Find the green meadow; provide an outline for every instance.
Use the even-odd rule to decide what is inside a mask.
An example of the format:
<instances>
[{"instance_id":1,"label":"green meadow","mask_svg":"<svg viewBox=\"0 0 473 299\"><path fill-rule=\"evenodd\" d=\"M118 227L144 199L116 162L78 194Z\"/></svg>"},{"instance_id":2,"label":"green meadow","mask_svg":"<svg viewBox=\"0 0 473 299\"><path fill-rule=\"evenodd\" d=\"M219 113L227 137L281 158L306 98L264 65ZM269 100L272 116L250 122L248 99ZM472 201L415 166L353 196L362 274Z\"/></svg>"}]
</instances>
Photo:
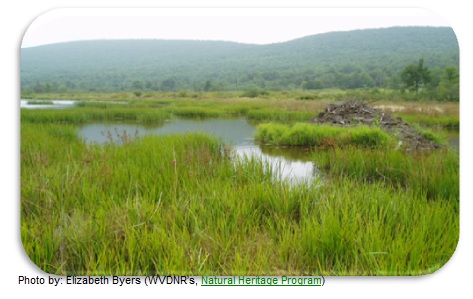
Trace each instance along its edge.
<instances>
[{"instance_id":1,"label":"green meadow","mask_svg":"<svg viewBox=\"0 0 473 299\"><path fill-rule=\"evenodd\" d=\"M32 98L40 102L65 99L78 101L74 107L62 109L21 109L20 135L21 237L26 253L39 268L48 273L62 275L400 275L421 275L434 272L446 264L454 252L459 238L459 179L460 151L445 145L433 151L412 151L399 146L397 136L388 134L375 125L346 128L308 124L333 98L302 99L302 94L273 93L260 98L247 98L231 93L151 93L140 96L124 93L45 94ZM122 142L88 143L79 134L80 125L99 122L114 123L161 124L172 119L201 119L243 117L256 126L255 141L267 148L300 148L318 171L314 180L294 184L280 178L268 161L257 157L238 157L232 146L216 136L198 132L134 138L125 134L119 136ZM459 104L455 103L380 101L386 112L403 118L432 140L445 143L441 135L443 129L459 127Z\"/></svg>"}]
</instances>

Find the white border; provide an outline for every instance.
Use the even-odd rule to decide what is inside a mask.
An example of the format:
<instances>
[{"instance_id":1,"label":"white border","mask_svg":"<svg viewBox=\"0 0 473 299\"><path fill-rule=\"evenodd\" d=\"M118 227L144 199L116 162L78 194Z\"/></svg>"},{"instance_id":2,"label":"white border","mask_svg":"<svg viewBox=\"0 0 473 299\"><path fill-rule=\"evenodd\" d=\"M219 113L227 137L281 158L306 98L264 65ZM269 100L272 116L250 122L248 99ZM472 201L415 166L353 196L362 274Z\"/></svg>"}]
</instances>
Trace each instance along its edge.
<instances>
[{"instance_id":1,"label":"white border","mask_svg":"<svg viewBox=\"0 0 473 299\"><path fill-rule=\"evenodd\" d=\"M470 252L472 248L471 219L471 167L469 130L471 126L470 116L472 96L469 81L471 77L471 36L469 28L471 10L468 1L453 0L447 1L383 1L356 1L357 7L417 7L426 8L438 13L450 21L459 39L461 58L461 197L461 238L456 252L450 262L437 272L431 275L421 277L373 278L345 278L341 277L327 278L327 285L321 288L240 288L236 289L220 288L185 288L165 287L161 288L111 287L66 287L56 288L48 286L21 286L17 284L19 275L46 275L30 262L24 253L19 238L19 118L19 48L22 36L29 24L43 12L60 7L149 7L164 6L211 7L224 5L219 1L200 1L198 5L192 1L127 1L103 1L99 3L89 0L64 2L57 0L29 1L18 0L2 3L0 22L2 32L1 63L2 101L6 107L2 109L1 119L6 137L1 158L3 195L0 199L1 209L2 232L0 285L4 294L13 294L17 297L23 298L36 296L52 298L64 296L82 298L87 296L128 297L144 295L159 297L168 295L211 298L231 295L238 296L264 296L291 297L304 294L314 297L320 296L374 298L398 298L403 295L410 297L422 296L422 298L459 297L463 294L471 294L468 276L472 263ZM244 1L227 2L225 6L292 7L304 7L318 5L312 1ZM318 6L343 7L353 7L353 2L334 0Z\"/></svg>"}]
</instances>

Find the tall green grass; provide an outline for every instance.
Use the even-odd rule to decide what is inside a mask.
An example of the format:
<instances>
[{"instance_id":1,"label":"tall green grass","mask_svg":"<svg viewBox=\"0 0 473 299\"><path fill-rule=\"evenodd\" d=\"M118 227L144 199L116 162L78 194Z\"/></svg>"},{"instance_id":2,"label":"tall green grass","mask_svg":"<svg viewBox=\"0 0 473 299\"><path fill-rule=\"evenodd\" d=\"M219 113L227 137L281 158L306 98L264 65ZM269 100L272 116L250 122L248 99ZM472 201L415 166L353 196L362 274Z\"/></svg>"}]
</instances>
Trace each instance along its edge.
<instances>
[{"instance_id":1,"label":"tall green grass","mask_svg":"<svg viewBox=\"0 0 473 299\"><path fill-rule=\"evenodd\" d=\"M346 128L323 125L319 125L300 123L292 125L284 125L275 123L259 124L255 137L258 141L264 144L299 146L336 147L341 147L353 145L370 148L375 148L384 147L393 142L392 137L377 127L372 127L362 126L354 128Z\"/></svg>"},{"instance_id":2,"label":"tall green grass","mask_svg":"<svg viewBox=\"0 0 473 299\"><path fill-rule=\"evenodd\" d=\"M98 121L130 121L153 122L158 122L166 120L170 117L169 113L165 111L157 109L149 109L124 107L116 108L105 108L99 109L96 107L86 107L82 108L58 109L43 109L39 110L27 109L22 109L20 113L21 123L67 123L74 124Z\"/></svg>"},{"instance_id":3,"label":"tall green grass","mask_svg":"<svg viewBox=\"0 0 473 299\"><path fill-rule=\"evenodd\" d=\"M203 107L174 107L170 106L165 108L164 109L169 112L169 113L178 117L185 118L215 118L221 116L222 116L222 112L216 109L209 108Z\"/></svg>"},{"instance_id":4,"label":"tall green grass","mask_svg":"<svg viewBox=\"0 0 473 299\"><path fill-rule=\"evenodd\" d=\"M426 151L408 152L391 148L381 151L351 147L346 149L334 149L327 151L316 151L313 155L314 162L332 177L346 177L364 183L370 183L376 181L382 182L397 189L409 189L413 192L417 192L423 197L430 199L444 199L459 202L459 157L458 152L446 148L433 151Z\"/></svg>"},{"instance_id":5,"label":"tall green grass","mask_svg":"<svg viewBox=\"0 0 473 299\"><path fill-rule=\"evenodd\" d=\"M315 112L295 111L280 111L272 109L262 109L256 110L248 111L247 116L248 120L259 122L272 122L285 123L302 122L306 122L315 116Z\"/></svg>"},{"instance_id":6,"label":"tall green grass","mask_svg":"<svg viewBox=\"0 0 473 299\"><path fill-rule=\"evenodd\" d=\"M286 264L295 269L304 268L307 274L320 273L328 275L419 275L434 272L444 265L452 255L458 241L459 231L458 204L450 201L430 201L412 190L399 190L387 188L382 183L362 184L348 178L341 178L336 180L327 181L323 186L315 191L313 202L301 205L301 219L299 223L274 221L272 225L282 231L280 256Z\"/></svg>"},{"instance_id":7,"label":"tall green grass","mask_svg":"<svg viewBox=\"0 0 473 299\"><path fill-rule=\"evenodd\" d=\"M429 195L420 187L393 188L378 179L365 183L354 175L328 178L310 186L306 184L289 187L287 182L275 180L267 163L255 157L235 160L227 148L218 140L202 134L148 136L123 144L87 145L77 137L77 129L72 125L26 122L22 120L20 149L21 193L21 236L25 250L33 262L46 272L63 275L153 275L157 274L228 275L415 275L433 272L446 263L454 251L458 238L458 203L452 200L429 200ZM413 158L411 168L418 167L428 172L429 159L423 165ZM444 167L457 167L451 163L445 163Z\"/></svg>"},{"instance_id":8,"label":"tall green grass","mask_svg":"<svg viewBox=\"0 0 473 299\"><path fill-rule=\"evenodd\" d=\"M119 102L115 101L111 102L112 101L97 101L99 102L93 101L78 101L80 102L76 103L76 107L85 108L96 108L103 109L118 108L122 108L124 104L125 105L129 103L130 102L124 101Z\"/></svg>"},{"instance_id":9,"label":"tall green grass","mask_svg":"<svg viewBox=\"0 0 473 299\"><path fill-rule=\"evenodd\" d=\"M447 140L446 141L446 136L441 133L442 132L437 132L429 128L422 127L419 125L415 125L416 130L420 135L426 139L431 141L437 144L446 144Z\"/></svg>"},{"instance_id":10,"label":"tall green grass","mask_svg":"<svg viewBox=\"0 0 473 299\"><path fill-rule=\"evenodd\" d=\"M441 127L454 129L458 129L460 126L460 120L458 116L446 115L428 115L416 114L414 115L397 113L404 120L412 124L418 124L423 126L436 127Z\"/></svg>"},{"instance_id":11,"label":"tall green grass","mask_svg":"<svg viewBox=\"0 0 473 299\"><path fill-rule=\"evenodd\" d=\"M202 134L144 137L120 144L88 145L79 138L76 124L98 121L134 121L154 123L173 117L218 117L232 115L246 115L249 119L260 122L272 121L290 123L306 121L326 104L315 101L297 101L289 94L273 99L235 99L226 94L200 94L194 99L177 99L175 94L150 93L132 101L129 93L74 95L76 100L130 101L128 106L110 103L88 103L76 108L60 110L21 110L20 176L21 182L21 236L26 253L45 272L63 275L152 275L156 274L235 275L415 275L431 273L446 263L454 251L458 240L459 220L459 152L444 150L426 153L396 151L390 147L393 139L375 128L362 127L351 130L305 124L284 125L276 124L259 125L260 142L271 144L316 146L324 150L314 154L313 159L320 172L320 178L313 185L303 184L294 186L275 178L274 168L263 160L253 157L237 159L221 141ZM71 99L70 94L49 97Z\"/></svg>"}]
</instances>

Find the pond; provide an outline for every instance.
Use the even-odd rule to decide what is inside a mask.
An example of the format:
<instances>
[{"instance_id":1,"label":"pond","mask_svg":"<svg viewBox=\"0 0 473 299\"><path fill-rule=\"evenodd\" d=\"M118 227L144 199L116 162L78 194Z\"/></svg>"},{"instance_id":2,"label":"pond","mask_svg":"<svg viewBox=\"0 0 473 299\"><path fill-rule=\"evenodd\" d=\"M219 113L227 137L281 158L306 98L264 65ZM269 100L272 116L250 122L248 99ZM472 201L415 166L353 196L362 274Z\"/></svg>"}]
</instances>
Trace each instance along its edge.
<instances>
[{"instance_id":1,"label":"pond","mask_svg":"<svg viewBox=\"0 0 473 299\"><path fill-rule=\"evenodd\" d=\"M310 183L317 175L317 171L310 159L311 152L305 148L279 148L259 146L255 141L253 136L256 130L245 118L240 118L236 119L185 120L181 119L167 122L161 125L147 126L138 124L112 123L104 123L88 124L81 127L80 133L87 143L93 143L120 142L120 136L126 135L130 137L148 135L180 134L190 132L204 132L221 138L225 143L233 146L237 155L241 157L257 156L269 163L280 178L287 180L292 184L303 183Z\"/></svg>"},{"instance_id":2,"label":"pond","mask_svg":"<svg viewBox=\"0 0 473 299\"><path fill-rule=\"evenodd\" d=\"M278 176L289 181L294 184L300 182L310 183L318 176L318 172L311 159L312 152L309 148L297 147L289 147L285 148L260 145L256 143L253 136L257 128L252 125L244 118L236 119L220 119L192 120L178 119L160 124L148 125L132 123L99 123L83 125L80 129L80 134L86 142L91 143L121 142L121 138L125 133L130 139L136 136L153 135L180 134L191 132L204 132L221 138L225 143L233 146L237 155L241 157L257 156L272 165L273 169ZM453 148L459 149L459 134L458 130L442 132L446 135L449 145Z\"/></svg>"}]
</instances>

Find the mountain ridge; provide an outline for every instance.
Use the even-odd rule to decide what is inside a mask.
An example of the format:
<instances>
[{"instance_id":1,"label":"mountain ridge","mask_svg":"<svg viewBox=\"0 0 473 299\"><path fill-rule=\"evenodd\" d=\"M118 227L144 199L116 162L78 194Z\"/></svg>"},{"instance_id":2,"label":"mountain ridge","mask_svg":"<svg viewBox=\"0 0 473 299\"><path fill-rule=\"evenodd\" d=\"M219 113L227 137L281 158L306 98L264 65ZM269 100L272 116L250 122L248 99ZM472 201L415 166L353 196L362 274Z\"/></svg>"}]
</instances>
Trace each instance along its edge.
<instances>
[{"instance_id":1,"label":"mountain ridge","mask_svg":"<svg viewBox=\"0 0 473 299\"><path fill-rule=\"evenodd\" d=\"M423 57L427 67L442 69L449 66L458 67L459 61L458 43L452 29L448 27L392 27L388 28L330 32L303 37L284 42L260 45L227 41L140 39L75 41L21 49L21 85L24 90L33 90L40 85L49 84L54 88L70 90L121 90L144 89L157 90L202 89L206 81L211 81L214 89L243 89L255 87L268 89L297 88L304 81L323 87L357 88L362 87L384 87L386 80L395 81L395 75L406 65ZM350 85L344 76L365 77ZM174 84L162 84L167 80L173 80Z\"/></svg>"}]
</instances>

